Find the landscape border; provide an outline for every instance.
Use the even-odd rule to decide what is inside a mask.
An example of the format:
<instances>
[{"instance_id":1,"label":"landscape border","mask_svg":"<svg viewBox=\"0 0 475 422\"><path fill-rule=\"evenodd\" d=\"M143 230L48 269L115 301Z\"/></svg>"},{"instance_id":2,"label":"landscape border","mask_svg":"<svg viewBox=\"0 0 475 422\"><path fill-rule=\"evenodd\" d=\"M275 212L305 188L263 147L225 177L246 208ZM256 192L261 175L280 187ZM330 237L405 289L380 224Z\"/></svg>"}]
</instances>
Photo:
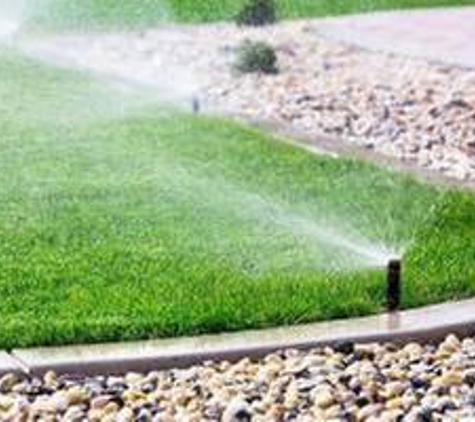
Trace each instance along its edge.
<instances>
[{"instance_id":1,"label":"landscape border","mask_svg":"<svg viewBox=\"0 0 475 422\"><path fill-rule=\"evenodd\" d=\"M334 346L348 342L362 343L385 342L403 344L413 341L432 343L441 340L451 333L463 336L475 335L475 298L462 301L434 305L406 311L387 313L366 317L268 329L170 339L138 341L134 342L24 349L18 349L8 352L0 352L0 374L13 373L29 376L41 376L50 370L60 374L79 375L84 376L122 374L129 372L144 372L186 367L212 360L216 361L223 360L236 361L245 357L256 359L279 350L290 348L304 350L325 346Z\"/></svg>"}]
</instances>

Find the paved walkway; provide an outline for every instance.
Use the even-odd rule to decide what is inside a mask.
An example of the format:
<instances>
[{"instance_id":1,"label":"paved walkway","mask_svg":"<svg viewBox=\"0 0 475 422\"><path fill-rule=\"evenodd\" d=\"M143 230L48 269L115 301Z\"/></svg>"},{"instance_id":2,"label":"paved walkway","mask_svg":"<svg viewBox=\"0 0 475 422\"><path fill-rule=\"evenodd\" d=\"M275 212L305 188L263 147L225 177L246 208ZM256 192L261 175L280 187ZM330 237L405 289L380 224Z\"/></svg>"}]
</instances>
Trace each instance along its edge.
<instances>
[{"instance_id":1,"label":"paved walkway","mask_svg":"<svg viewBox=\"0 0 475 422\"><path fill-rule=\"evenodd\" d=\"M461 7L463 8L425 10L377 13L362 16L327 19L319 25L319 32L334 39L349 42L366 48L445 62L458 65L475 68L475 7Z\"/></svg>"}]
</instances>

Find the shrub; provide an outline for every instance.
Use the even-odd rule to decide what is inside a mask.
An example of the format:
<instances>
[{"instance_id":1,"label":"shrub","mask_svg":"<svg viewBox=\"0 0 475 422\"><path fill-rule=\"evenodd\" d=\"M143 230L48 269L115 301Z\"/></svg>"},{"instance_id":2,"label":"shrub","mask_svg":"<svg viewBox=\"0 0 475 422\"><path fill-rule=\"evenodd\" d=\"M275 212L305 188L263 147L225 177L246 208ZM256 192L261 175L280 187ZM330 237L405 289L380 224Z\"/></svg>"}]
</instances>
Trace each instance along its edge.
<instances>
[{"instance_id":1,"label":"shrub","mask_svg":"<svg viewBox=\"0 0 475 422\"><path fill-rule=\"evenodd\" d=\"M236 17L236 22L238 25L257 26L261 26L275 23L276 19L276 9L274 0L248 0L248 1L243 8Z\"/></svg>"},{"instance_id":2,"label":"shrub","mask_svg":"<svg viewBox=\"0 0 475 422\"><path fill-rule=\"evenodd\" d=\"M240 46L237 59L235 66L236 70L242 73L261 73L270 74L277 73L278 69L277 64L278 59L273 47L263 42L252 42L247 40Z\"/></svg>"}]
</instances>

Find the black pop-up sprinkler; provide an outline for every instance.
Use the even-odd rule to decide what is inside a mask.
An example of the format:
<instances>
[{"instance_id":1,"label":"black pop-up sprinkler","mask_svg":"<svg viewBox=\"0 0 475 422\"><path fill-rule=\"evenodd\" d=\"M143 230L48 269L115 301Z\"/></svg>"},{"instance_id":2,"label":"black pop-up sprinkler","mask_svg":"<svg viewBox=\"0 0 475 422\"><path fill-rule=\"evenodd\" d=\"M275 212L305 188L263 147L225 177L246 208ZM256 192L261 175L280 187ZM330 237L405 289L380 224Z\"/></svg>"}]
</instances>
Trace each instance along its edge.
<instances>
[{"instance_id":1,"label":"black pop-up sprinkler","mask_svg":"<svg viewBox=\"0 0 475 422\"><path fill-rule=\"evenodd\" d=\"M193 113L195 114L199 114L201 110L201 104L199 99L198 96L193 96L192 101L192 105L191 103Z\"/></svg>"},{"instance_id":2,"label":"black pop-up sprinkler","mask_svg":"<svg viewBox=\"0 0 475 422\"><path fill-rule=\"evenodd\" d=\"M400 308L401 292L401 281L402 263L401 259L391 259L388 264L387 269L387 308L390 312L398 310Z\"/></svg>"}]
</instances>

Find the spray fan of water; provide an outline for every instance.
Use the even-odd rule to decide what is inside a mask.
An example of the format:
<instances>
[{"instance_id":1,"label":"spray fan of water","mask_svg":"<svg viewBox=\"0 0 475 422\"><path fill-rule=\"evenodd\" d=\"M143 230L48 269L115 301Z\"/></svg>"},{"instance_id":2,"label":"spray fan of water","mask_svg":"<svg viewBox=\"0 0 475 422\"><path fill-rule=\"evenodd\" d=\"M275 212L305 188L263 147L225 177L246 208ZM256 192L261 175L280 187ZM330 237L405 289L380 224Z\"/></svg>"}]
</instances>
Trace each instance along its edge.
<instances>
[{"instance_id":1,"label":"spray fan of water","mask_svg":"<svg viewBox=\"0 0 475 422\"><path fill-rule=\"evenodd\" d=\"M390 260L401 256L402 251L380 242L368 239L363 235L349 228L349 224L341 224L336 217L336 222L330 224L327 220L299 214L253 192L243 191L231 186L227 185L213 190L214 199L222 197L224 203L230 203L227 198L236 198L231 201L233 209L245 209L250 220L264 221L280 230L319 246L326 247L334 253L335 259L330 262L316 262L314 267L335 270L351 270L365 268L384 268ZM168 91L163 90L163 84L157 83L157 68L162 69L163 54L155 57L155 68L142 68L139 63L119 68L107 65L107 61L90 59L100 57L105 50L100 48L94 54L94 46L98 39L98 45L110 45L111 58L115 53L115 46L120 45L123 35L118 36L104 34L99 39L86 33L70 38L55 38L37 41L29 40L18 46L24 51L33 56L54 64L69 67L85 69L101 75L112 82L119 78L124 84L135 88L137 83L143 83L145 91L151 87L161 92L157 100L164 103L169 100L188 98L197 90L198 82L187 69L180 69L179 65L170 68L168 73L161 74L161 78L171 82ZM21 7L14 8L7 13L7 9L0 0L0 13L5 10L0 20L0 38L9 39L17 32L21 25ZM206 184L206 191L209 195L210 184ZM179 33L176 29L169 34ZM224 198L221 192L227 192Z\"/></svg>"},{"instance_id":2,"label":"spray fan of water","mask_svg":"<svg viewBox=\"0 0 475 422\"><path fill-rule=\"evenodd\" d=\"M0 41L5 41L10 39L14 37L17 32L20 31L23 21L25 17L26 9L26 0L0 0Z\"/></svg>"},{"instance_id":3,"label":"spray fan of water","mask_svg":"<svg viewBox=\"0 0 475 422\"><path fill-rule=\"evenodd\" d=\"M208 230L217 233L213 242L218 255L235 256L241 255L238 248L221 235L219 222L226 221L240 224L239 237L246 245L244 255L250 261L254 263L257 272L278 269L306 268L310 270L337 271L356 271L368 269L385 269L389 261L402 257L404 248L390 246L385 242L368 238L351 224L349 219L342 216L334 209L318 210L305 207L301 209L293 204L279 200L249 187L239 186L234 182L218 175L211 177L204 175L198 164L191 162L187 165L167 159L167 172L150 176L155 179L165 177L170 188L180 193L185 185L188 191L183 194L207 223Z\"/></svg>"},{"instance_id":4,"label":"spray fan of water","mask_svg":"<svg viewBox=\"0 0 475 422\"><path fill-rule=\"evenodd\" d=\"M18 31L20 27L20 23L18 22L5 20L2 18L0 18L0 39L7 39L13 36Z\"/></svg>"}]
</instances>

